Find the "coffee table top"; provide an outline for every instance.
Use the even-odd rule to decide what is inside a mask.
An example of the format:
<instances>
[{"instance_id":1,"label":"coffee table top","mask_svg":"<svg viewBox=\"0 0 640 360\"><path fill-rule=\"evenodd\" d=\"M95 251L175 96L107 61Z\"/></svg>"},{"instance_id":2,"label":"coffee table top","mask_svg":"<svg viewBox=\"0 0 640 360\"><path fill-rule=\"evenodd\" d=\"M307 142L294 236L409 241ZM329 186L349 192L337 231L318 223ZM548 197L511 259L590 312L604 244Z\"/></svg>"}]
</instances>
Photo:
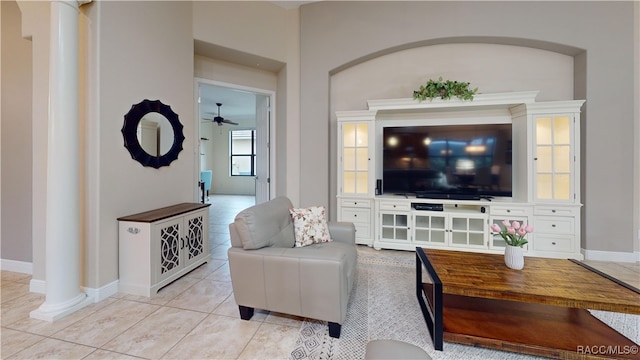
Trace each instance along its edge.
<instances>
[{"instance_id":1,"label":"coffee table top","mask_svg":"<svg viewBox=\"0 0 640 360\"><path fill-rule=\"evenodd\" d=\"M640 314L640 294L624 287L578 264L566 259L555 259L532 257L526 257L524 270L513 270L506 267L503 255L431 249L423 249L428 259L442 283L444 294L450 294L474 297L517 301L522 302L546 304L565 307Z\"/></svg>"}]
</instances>

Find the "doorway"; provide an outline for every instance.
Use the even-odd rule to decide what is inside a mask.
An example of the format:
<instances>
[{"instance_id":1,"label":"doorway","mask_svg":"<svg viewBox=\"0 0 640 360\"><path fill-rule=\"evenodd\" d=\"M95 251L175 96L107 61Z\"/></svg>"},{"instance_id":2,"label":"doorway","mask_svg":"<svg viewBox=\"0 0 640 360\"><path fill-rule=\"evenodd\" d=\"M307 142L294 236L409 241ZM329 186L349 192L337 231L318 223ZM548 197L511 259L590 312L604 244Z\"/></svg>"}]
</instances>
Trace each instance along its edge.
<instances>
[{"instance_id":1,"label":"doorway","mask_svg":"<svg viewBox=\"0 0 640 360\"><path fill-rule=\"evenodd\" d=\"M272 91L247 87L203 79L196 79L196 112L199 122L196 137L199 141L199 154L196 167L199 179L202 172L211 172L211 182L205 181L205 201L207 189L210 196L214 194L254 196L256 205L270 199L275 185L271 174L275 164L269 147L273 137L273 112L271 104L275 104L275 93ZM198 188L198 199L203 195Z\"/></svg>"}]
</instances>

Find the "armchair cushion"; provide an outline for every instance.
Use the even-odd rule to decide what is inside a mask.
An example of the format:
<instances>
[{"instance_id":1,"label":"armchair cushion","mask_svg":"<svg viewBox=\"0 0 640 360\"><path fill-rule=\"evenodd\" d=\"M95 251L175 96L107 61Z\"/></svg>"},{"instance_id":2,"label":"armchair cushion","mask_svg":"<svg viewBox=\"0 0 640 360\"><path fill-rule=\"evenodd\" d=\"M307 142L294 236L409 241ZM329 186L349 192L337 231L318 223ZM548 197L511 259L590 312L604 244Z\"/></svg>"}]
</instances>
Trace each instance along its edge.
<instances>
[{"instance_id":1,"label":"armchair cushion","mask_svg":"<svg viewBox=\"0 0 640 360\"><path fill-rule=\"evenodd\" d=\"M236 230L242 242L242 247L247 250L258 249L271 246L289 248L293 247L295 242L293 224L290 216L282 216L283 211L288 214L289 208L293 207L289 199L285 197L279 197L267 202L256 205L242 211L236 215L235 222Z\"/></svg>"},{"instance_id":2,"label":"armchair cushion","mask_svg":"<svg viewBox=\"0 0 640 360\"><path fill-rule=\"evenodd\" d=\"M324 206L313 206L308 208L291 208L290 211L294 227L295 243L295 247L301 247L317 243L332 241L330 235L326 219L325 210Z\"/></svg>"}]
</instances>

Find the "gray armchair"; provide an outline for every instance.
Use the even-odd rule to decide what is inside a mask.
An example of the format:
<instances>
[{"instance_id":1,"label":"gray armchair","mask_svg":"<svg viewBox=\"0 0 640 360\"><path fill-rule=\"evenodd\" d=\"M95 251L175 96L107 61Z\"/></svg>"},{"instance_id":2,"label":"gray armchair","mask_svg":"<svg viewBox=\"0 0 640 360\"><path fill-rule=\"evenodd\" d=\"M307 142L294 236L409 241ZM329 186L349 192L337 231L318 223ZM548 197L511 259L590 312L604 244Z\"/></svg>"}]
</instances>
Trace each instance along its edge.
<instances>
[{"instance_id":1,"label":"gray armchair","mask_svg":"<svg viewBox=\"0 0 640 360\"><path fill-rule=\"evenodd\" d=\"M239 307L240 317L245 320L251 319L255 308L327 321L330 336L338 338L345 318L350 293L353 286L357 256L355 241L355 229L353 223L329 222L328 226L332 241L294 248L295 243L293 225L289 211L293 206L288 198L281 197L246 209L237 215L234 222L229 225L232 246L228 251L230 271L235 300Z\"/></svg>"}]
</instances>

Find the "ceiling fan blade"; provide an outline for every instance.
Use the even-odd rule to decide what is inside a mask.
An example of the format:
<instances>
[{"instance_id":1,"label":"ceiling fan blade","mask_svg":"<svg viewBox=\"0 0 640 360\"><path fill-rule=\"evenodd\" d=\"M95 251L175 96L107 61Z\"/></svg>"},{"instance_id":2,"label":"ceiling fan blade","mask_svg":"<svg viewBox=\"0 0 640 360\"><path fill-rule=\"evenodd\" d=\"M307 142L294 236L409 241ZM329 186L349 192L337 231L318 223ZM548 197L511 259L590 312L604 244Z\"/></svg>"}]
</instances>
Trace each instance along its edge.
<instances>
[{"instance_id":1,"label":"ceiling fan blade","mask_svg":"<svg viewBox=\"0 0 640 360\"><path fill-rule=\"evenodd\" d=\"M238 123L228 120L224 119L223 118L222 122L233 125L238 125Z\"/></svg>"}]
</instances>

